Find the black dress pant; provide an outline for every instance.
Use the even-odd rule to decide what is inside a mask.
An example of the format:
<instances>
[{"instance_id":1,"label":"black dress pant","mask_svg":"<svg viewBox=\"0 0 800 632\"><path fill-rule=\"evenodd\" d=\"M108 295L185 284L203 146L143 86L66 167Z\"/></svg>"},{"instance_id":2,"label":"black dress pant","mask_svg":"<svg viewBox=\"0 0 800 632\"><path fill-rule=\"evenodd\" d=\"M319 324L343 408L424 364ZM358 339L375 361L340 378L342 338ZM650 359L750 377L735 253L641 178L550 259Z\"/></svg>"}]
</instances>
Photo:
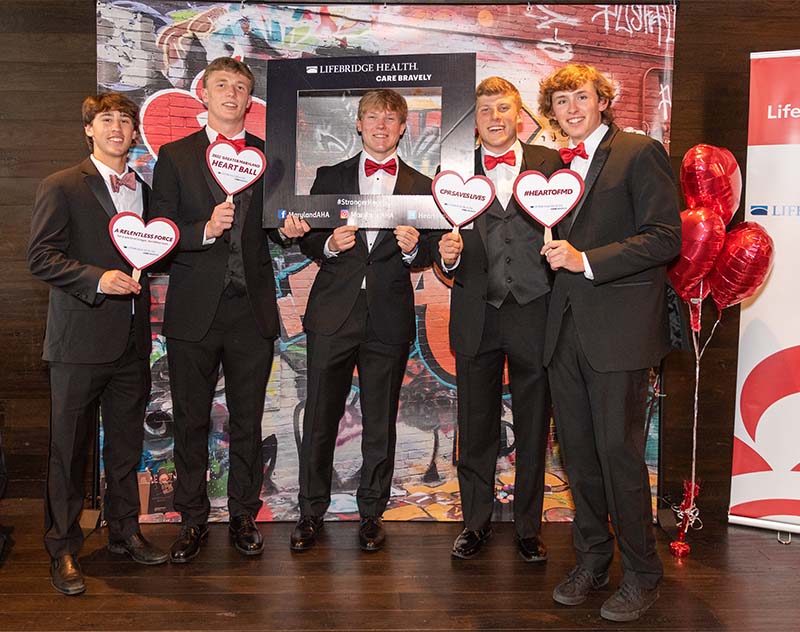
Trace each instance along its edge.
<instances>
[{"instance_id":1,"label":"black dress pant","mask_svg":"<svg viewBox=\"0 0 800 632\"><path fill-rule=\"evenodd\" d=\"M340 328L332 336L308 332L308 391L303 422L299 478L299 503L302 516L322 517L327 511L330 501L334 453L340 420L344 414L346 401L351 388L354 368L358 369L362 423L362 464L357 497L359 512L362 517L380 517L389 501L394 465L396 438L396 423L400 390L409 353L409 343L387 344L378 339L370 322L365 294L362 290L351 313Z\"/></svg>"},{"instance_id":2,"label":"black dress pant","mask_svg":"<svg viewBox=\"0 0 800 632\"><path fill-rule=\"evenodd\" d=\"M174 451L176 472L174 506L181 514L184 525L204 526L207 522L210 506L207 494L206 475L208 467L208 439L211 407L221 365L225 378L225 393L229 416L229 448L228 505L230 516L247 515L256 516L261 506L260 494L263 478L263 467L261 455L261 426L267 385L273 357L274 340L263 337L258 329L248 297L227 290L222 296L210 329L202 340L195 342L167 338L167 349L175 431Z\"/></svg>"},{"instance_id":3,"label":"black dress pant","mask_svg":"<svg viewBox=\"0 0 800 632\"><path fill-rule=\"evenodd\" d=\"M106 484L104 500L104 516L108 523L110 540L124 539L138 530L139 501L137 471L142 453L145 411L150 390L149 358L139 358L135 346L135 337L131 328L127 347L122 356L114 362L101 364L50 363L51 412L50 421L50 444L45 495L45 547L53 559L66 554L77 554L83 542L83 535L78 521L84 500L83 479L87 456L94 438L96 409L99 400L104 432L103 455Z\"/></svg>"},{"instance_id":4,"label":"black dress pant","mask_svg":"<svg viewBox=\"0 0 800 632\"><path fill-rule=\"evenodd\" d=\"M624 580L650 590L658 584L663 573L652 530L652 511L649 478L645 460L645 419L649 369L601 373L592 368L582 350L579 334L569 310L565 313L555 353L548 368L553 398L555 423L576 511L573 526L573 540L578 564L597 574L605 572L611 563L614 551L614 538L607 527L609 515L620 548Z\"/></svg>"},{"instance_id":5,"label":"black dress pant","mask_svg":"<svg viewBox=\"0 0 800 632\"><path fill-rule=\"evenodd\" d=\"M508 364L515 446L515 471L514 512L516 533L523 538L538 535L541 529L546 444L549 428L549 400L547 379L543 363L544 326L547 310L547 295L521 306L509 297L499 309L487 304L483 334L479 348L474 358L456 353L456 367L458 394L458 439L457 469L465 528L476 530L489 526L494 508L496 464L500 447L503 377L506 360Z\"/></svg>"}]
</instances>

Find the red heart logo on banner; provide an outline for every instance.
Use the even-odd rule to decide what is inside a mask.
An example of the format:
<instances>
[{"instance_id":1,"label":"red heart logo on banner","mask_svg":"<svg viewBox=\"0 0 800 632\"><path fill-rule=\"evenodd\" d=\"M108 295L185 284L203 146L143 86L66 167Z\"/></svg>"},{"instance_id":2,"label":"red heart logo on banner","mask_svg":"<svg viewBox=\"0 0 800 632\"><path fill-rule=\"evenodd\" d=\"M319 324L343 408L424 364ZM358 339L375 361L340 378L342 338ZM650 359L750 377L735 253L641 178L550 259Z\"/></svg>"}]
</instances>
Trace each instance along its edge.
<instances>
[{"instance_id":1,"label":"red heart logo on banner","mask_svg":"<svg viewBox=\"0 0 800 632\"><path fill-rule=\"evenodd\" d=\"M109 222L109 233L112 241L120 253L134 269L142 270L163 258L177 245L180 233L175 223L166 218L155 218L145 225L141 217L132 212L123 212L115 215Z\"/></svg>"},{"instance_id":2,"label":"red heart logo on banner","mask_svg":"<svg viewBox=\"0 0 800 632\"><path fill-rule=\"evenodd\" d=\"M266 166L266 158L260 150L254 147L246 147L239 152L232 143L226 140L219 140L208 146L206 155L209 168L215 179L223 190L230 196L234 195L253 184L264 173Z\"/></svg>"},{"instance_id":3,"label":"red heart logo on banner","mask_svg":"<svg viewBox=\"0 0 800 632\"><path fill-rule=\"evenodd\" d=\"M434 179L432 185L432 191L435 202L445 217L455 226L459 228L471 222L490 206L495 196L494 188L490 179L484 176L472 176L465 181L461 175L454 171L442 171Z\"/></svg>"},{"instance_id":4,"label":"red heart logo on banner","mask_svg":"<svg viewBox=\"0 0 800 632\"><path fill-rule=\"evenodd\" d=\"M549 179L539 171L526 171L519 174L514 184L514 197L523 209L535 220L546 227L551 228L567 215L576 205L582 196L584 189L583 179L574 171L567 169L562 169L553 173Z\"/></svg>"}]
</instances>

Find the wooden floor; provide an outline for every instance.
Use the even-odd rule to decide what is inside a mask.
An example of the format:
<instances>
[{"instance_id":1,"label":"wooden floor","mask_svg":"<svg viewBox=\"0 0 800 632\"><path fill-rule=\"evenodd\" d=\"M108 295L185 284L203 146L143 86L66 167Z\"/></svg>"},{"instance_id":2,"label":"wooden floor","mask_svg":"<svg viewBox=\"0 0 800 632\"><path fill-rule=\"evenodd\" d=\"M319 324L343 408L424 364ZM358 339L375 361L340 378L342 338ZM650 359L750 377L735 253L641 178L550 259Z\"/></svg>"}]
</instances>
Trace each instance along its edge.
<instances>
[{"instance_id":1,"label":"wooden floor","mask_svg":"<svg viewBox=\"0 0 800 632\"><path fill-rule=\"evenodd\" d=\"M487 549L474 561L450 560L449 549L460 525L435 523L387 523L387 548L370 555L358 550L354 523L328 523L320 546L305 554L292 554L287 547L291 524L279 523L261 525L267 545L263 556L247 560L229 546L226 525L212 525L209 543L190 564L143 567L106 551L106 530L97 531L88 538L80 558L86 577L87 593L78 597L61 597L50 586L47 556L42 545L42 520L40 500L0 500L0 532L11 535L0 568L0 630L614 630L660 630L681 631L722 630L784 631L800 629L800 540L787 547L778 543L773 532L731 526L707 516L705 530L691 533L692 556L680 562L667 554L669 537L659 530L659 547L666 569L660 600L637 624L612 625L599 617L599 608L610 588L594 596L582 606L567 609L552 602L552 588L573 565L569 524L546 524L543 533L551 559L544 565L525 564L515 553L511 524L499 524ZM178 529L173 525L146 525L143 530L155 543L168 548ZM616 562L612 570L612 587L618 583L620 572Z\"/></svg>"}]
</instances>

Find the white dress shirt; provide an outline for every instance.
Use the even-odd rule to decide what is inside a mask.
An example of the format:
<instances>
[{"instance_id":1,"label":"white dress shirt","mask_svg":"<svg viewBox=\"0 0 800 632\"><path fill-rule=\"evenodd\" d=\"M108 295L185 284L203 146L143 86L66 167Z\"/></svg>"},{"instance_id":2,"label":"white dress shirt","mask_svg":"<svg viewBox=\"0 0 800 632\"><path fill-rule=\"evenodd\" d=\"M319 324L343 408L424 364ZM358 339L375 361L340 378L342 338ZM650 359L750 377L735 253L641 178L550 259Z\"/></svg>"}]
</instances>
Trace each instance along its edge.
<instances>
[{"instance_id":1,"label":"white dress shirt","mask_svg":"<svg viewBox=\"0 0 800 632\"><path fill-rule=\"evenodd\" d=\"M584 141L584 147L587 154L587 158L575 157L570 164L569 168L577 173L584 179L585 178L597 149L604 136L608 132L609 126L605 124L601 124L598 128L593 131ZM580 252L584 266L584 276L590 280L594 280L594 275L588 260L584 252ZM569 148L573 148L577 145L570 139Z\"/></svg>"}]
</instances>

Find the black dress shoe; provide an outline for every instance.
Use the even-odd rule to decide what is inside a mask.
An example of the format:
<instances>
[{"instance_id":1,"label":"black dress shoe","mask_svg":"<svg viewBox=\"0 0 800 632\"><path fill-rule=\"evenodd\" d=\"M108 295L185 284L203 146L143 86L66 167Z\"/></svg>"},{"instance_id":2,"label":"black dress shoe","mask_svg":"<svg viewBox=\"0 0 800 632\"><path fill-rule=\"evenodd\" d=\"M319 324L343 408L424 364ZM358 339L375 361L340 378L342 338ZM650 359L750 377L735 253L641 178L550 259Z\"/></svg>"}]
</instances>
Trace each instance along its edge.
<instances>
[{"instance_id":1,"label":"black dress shoe","mask_svg":"<svg viewBox=\"0 0 800 632\"><path fill-rule=\"evenodd\" d=\"M263 552L263 540L261 534L256 525L253 517L247 514L232 517L229 526L230 535L236 549L241 553L249 556L258 555Z\"/></svg>"},{"instance_id":2,"label":"black dress shoe","mask_svg":"<svg viewBox=\"0 0 800 632\"><path fill-rule=\"evenodd\" d=\"M451 553L453 557L461 559L470 559L476 556L480 551L486 541L491 537L492 533L491 527L487 527L479 530L470 530L466 528L455 539Z\"/></svg>"},{"instance_id":3,"label":"black dress shoe","mask_svg":"<svg viewBox=\"0 0 800 632\"><path fill-rule=\"evenodd\" d=\"M71 554L67 554L51 560L50 569L52 586L58 591L66 595L77 595L85 592L86 588L81 570L75 557Z\"/></svg>"},{"instance_id":4,"label":"black dress shoe","mask_svg":"<svg viewBox=\"0 0 800 632\"><path fill-rule=\"evenodd\" d=\"M135 562L146 565L158 565L164 563L169 559L169 555L165 552L157 548L144 538L140 531L136 532L123 540L113 541L109 541L108 548L112 553L128 555Z\"/></svg>"},{"instance_id":5,"label":"black dress shoe","mask_svg":"<svg viewBox=\"0 0 800 632\"><path fill-rule=\"evenodd\" d=\"M520 555L525 562L542 562L547 560L547 550L539 535L526 538L516 537L517 548Z\"/></svg>"},{"instance_id":6,"label":"black dress shoe","mask_svg":"<svg viewBox=\"0 0 800 632\"><path fill-rule=\"evenodd\" d=\"M361 519L359 530L359 545L362 550L372 552L380 550L384 544L385 538L385 533L381 517L365 517Z\"/></svg>"},{"instance_id":7,"label":"black dress shoe","mask_svg":"<svg viewBox=\"0 0 800 632\"><path fill-rule=\"evenodd\" d=\"M196 556L200 550L201 543L207 539L208 530L206 525L201 527L192 525L184 525L179 536L173 544L170 551L170 558L173 563L183 563L187 562Z\"/></svg>"},{"instance_id":8,"label":"black dress shoe","mask_svg":"<svg viewBox=\"0 0 800 632\"><path fill-rule=\"evenodd\" d=\"M290 537L290 549L296 551L303 551L311 549L315 544L318 536L324 525L323 519L318 517L310 516L301 516L294 528Z\"/></svg>"}]
</instances>

